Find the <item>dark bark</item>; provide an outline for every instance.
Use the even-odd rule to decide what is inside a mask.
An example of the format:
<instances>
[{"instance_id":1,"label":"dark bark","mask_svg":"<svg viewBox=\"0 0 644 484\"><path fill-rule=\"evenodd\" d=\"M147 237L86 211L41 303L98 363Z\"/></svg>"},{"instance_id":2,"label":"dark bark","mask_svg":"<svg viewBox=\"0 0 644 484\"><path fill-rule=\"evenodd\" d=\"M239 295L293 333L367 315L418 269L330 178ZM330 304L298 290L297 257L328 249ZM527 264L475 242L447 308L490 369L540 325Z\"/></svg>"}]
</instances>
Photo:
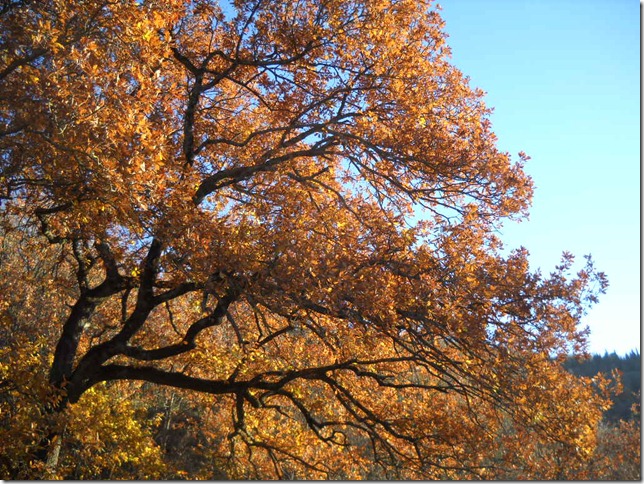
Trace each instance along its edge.
<instances>
[{"instance_id":1,"label":"dark bark","mask_svg":"<svg viewBox=\"0 0 644 484\"><path fill-rule=\"evenodd\" d=\"M69 380L72 373L73 365L84 326L94 312L96 308L102 301L126 288L126 280L117 274L110 277L108 272L108 278L98 286L91 289L83 290L65 323L54 354L54 359L50 372L50 382L59 388L65 380Z\"/></svg>"}]
</instances>

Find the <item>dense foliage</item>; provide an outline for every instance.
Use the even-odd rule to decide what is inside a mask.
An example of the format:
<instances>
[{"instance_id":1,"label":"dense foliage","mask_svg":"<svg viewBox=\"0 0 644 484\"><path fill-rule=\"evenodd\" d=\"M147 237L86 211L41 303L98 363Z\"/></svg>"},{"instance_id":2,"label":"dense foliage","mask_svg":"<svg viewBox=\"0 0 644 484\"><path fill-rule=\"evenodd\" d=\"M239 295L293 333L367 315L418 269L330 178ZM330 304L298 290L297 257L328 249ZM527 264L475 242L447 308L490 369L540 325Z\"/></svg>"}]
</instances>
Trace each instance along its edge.
<instances>
[{"instance_id":1,"label":"dense foliage","mask_svg":"<svg viewBox=\"0 0 644 484\"><path fill-rule=\"evenodd\" d=\"M568 253L549 275L531 271L524 247L507 253L495 234L505 219L525 216L533 188L519 161L498 150L481 94L449 61L442 19L429 0L304 0L297 2L186 0L17 0L0 3L0 407L0 472L4 478L422 478L603 478L615 456L598 459L601 417L610 404L607 378L572 376L561 364L569 354L583 355L587 339L579 319L607 285L590 260L577 269ZM618 456L632 458L634 426L625 436Z\"/></svg>"},{"instance_id":2,"label":"dense foliage","mask_svg":"<svg viewBox=\"0 0 644 484\"><path fill-rule=\"evenodd\" d=\"M641 399L641 359L639 351L634 350L623 356L619 356L615 352L602 355L596 354L587 359L581 359L569 358L563 366L572 373L579 376L590 377L601 373L621 384L622 391L611 396L612 404L605 414L605 419L613 423L622 420L628 420L639 418L639 413L633 413L633 406L638 405Z\"/></svg>"}]
</instances>

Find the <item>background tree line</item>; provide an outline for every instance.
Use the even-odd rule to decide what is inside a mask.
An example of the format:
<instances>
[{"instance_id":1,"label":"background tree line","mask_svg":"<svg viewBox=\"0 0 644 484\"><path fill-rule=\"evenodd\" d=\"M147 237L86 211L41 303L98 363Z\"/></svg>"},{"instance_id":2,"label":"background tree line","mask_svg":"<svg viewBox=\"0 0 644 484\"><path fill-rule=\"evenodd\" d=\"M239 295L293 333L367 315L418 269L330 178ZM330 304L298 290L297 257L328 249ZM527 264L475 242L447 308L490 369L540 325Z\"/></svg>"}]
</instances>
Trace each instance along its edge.
<instances>
[{"instance_id":1,"label":"background tree line","mask_svg":"<svg viewBox=\"0 0 644 484\"><path fill-rule=\"evenodd\" d=\"M614 370L618 372L622 388L621 392L611 395L612 406L604 414L605 420L613 423L620 420L640 419L639 413L633 411L633 405L639 405L641 401L641 360L639 351L633 350L624 356L606 352L602 355L596 354L587 359L570 358L565 362L564 367L573 374L587 377L602 373L614 379Z\"/></svg>"}]
</instances>

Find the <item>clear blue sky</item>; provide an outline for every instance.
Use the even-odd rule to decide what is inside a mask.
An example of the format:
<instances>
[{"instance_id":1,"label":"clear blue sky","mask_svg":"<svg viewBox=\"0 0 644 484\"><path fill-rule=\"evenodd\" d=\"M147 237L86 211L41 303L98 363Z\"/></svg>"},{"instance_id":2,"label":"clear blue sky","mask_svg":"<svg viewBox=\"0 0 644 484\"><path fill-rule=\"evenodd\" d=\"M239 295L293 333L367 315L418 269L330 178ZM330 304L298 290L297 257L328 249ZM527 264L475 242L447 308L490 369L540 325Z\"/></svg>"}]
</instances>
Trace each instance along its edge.
<instances>
[{"instance_id":1,"label":"clear blue sky","mask_svg":"<svg viewBox=\"0 0 644 484\"><path fill-rule=\"evenodd\" d=\"M471 84L487 92L486 103L495 109L492 120L500 149L514 155L522 150L532 157L525 170L533 177L536 188L530 219L519 224L506 224L502 231L502 239L511 247L525 246L530 252L531 267L548 274L558 262L562 251L567 250L578 256L580 263L583 255L591 253L598 268L607 274L611 286L582 322L591 328L589 349L592 353L616 350L619 355L640 347L640 7L637 0L441 0L441 5L455 65L471 78Z\"/></svg>"}]
</instances>

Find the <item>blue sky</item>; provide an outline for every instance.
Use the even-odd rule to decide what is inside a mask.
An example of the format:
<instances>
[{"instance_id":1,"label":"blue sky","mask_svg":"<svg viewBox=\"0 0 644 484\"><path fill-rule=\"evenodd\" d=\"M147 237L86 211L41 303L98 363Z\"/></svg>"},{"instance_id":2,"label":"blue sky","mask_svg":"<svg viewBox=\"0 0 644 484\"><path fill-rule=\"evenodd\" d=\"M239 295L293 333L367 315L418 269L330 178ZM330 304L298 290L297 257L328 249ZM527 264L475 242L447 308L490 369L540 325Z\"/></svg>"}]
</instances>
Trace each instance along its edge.
<instances>
[{"instance_id":1,"label":"blue sky","mask_svg":"<svg viewBox=\"0 0 644 484\"><path fill-rule=\"evenodd\" d=\"M559 261L562 250L567 250L578 256L580 265L585 254L591 253L598 268L607 274L611 286L582 322L591 328L590 352L618 351L619 355L640 347L640 8L636 0L587 1L577 0L442 0L440 4L454 64L470 77L471 84L487 92L486 103L495 109L492 120L500 149L514 155L522 150L532 157L525 170L533 177L536 188L530 219L521 223L506 223L501 236L509 247L525 246L530 252L531 267L548 274Z\"/></svg>"}]
</instances>

